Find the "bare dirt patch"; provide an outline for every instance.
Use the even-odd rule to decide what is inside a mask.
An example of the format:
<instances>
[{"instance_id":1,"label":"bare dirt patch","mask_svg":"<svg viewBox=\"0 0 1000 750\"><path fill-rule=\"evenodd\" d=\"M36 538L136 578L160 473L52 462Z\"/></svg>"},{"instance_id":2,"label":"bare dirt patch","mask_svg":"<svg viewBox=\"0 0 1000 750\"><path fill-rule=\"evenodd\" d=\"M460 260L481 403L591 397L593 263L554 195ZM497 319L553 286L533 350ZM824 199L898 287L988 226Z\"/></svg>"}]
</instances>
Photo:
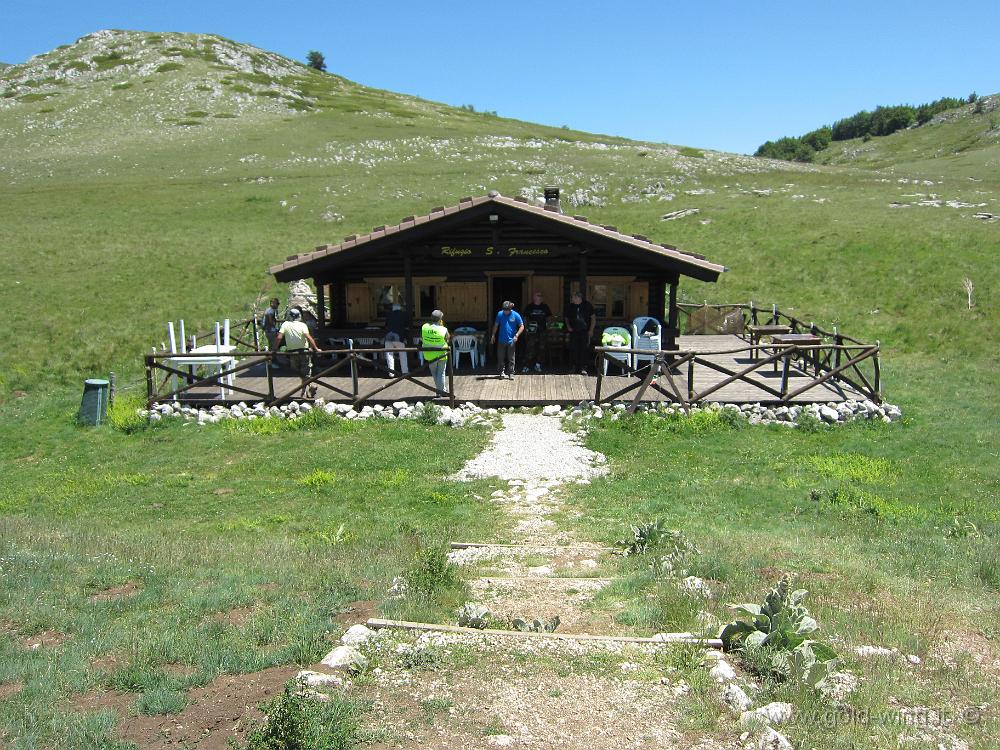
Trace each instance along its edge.
<instances>
[{"instance_id":1,"label":"bare dirt patch","mask_svg":"<svg viewBox=\"0 0 1000 750\"><path fill-rule=\"evenodd\" d=\"M202 750L229 750L229 737L242 740L262 716L256 705L280 694L285 683L297 673L298 667L283 666L245 675L223 675L202 687L188 691L188 706L178 715L144 716L132 716L122 720L115 733L119 739L134 743L144 750L156 750L181 747Z\"/></svg>"},{"instance_id":2,"label":"bare dirt patch","mask_svg":"<svg viewBox=\"0 0 1000 750\"><path fill-rule=\"evenodd\" d=\"M127 715L137 698L137 694L96 690L74 696L69 701L69 706L72 711L79 713L94 713L107 710L112 711L121 716Z\"/></svg>"},{"instance_id":3,"label":"bare dirt patch","mask_svg":"<svg viewBox=\"0 0 1000 750\"><path fill-rule=\"evenodd\" d=\"M14 682L0 683L0 702L15 695L23 689L24 685L21 681Z\"/></svg>"},{"instance_id":4,"label":"bare dirt patch","mask_svg":"<svg viewBox=\"0 0 1000 750\"><path fill-rule=\"evenodd\" d=\"M943 634L931 651L931 656L950 667L954 667L965 659L971 660L978 672L1000 683L1000 658L993 644L981 633L974 631L950 631Z\"/></svg>"},{"instance_id":5,"label":"bare dirt patch","mask_svg":"<svg viewBox=\"0 0 1000 750\"><path fill-rule=\"evenodd\" d=\"M114 673L126 660L120 653L114 652L110 652L93 658L89 663L92 669L107 673Z\"/></svg>"},{"instance_id":6,"label":"bare dirt patch","mask_svg":"<svg viewBox=\"0 0 1000 750\"><path fill-rule=\"evenodd\" d=\"M377 606L378 602L375 600L357 600L347 604L345 610L332 616L332 622L336 625L346 627L360 623L364 623L369 619L378 617ZM337 637L339 640L339 633Z\"/></svg>"},{"instance_id":7,"label":"bare dirt patch","mask_svg":"<svg viewBox=\"0 0 1000 750\"><path fill-rule=\"evenodd\" d=\"M219 496L223 496L230 495L235 493L235 489L231 488L218 488L213 490L213 494Z\"/></svg>"},{"instance_id":8,"label":"bare dirt patch","mask_svg":"<svg viewBox=\"0 0 1000 750\"><path fill-rule=\"evenodd\" d=\"M381 747L451 750L497 747L614 750L630 748L670 748L691 746L679 731L674 721L675 696L670 685L591 674L557 675L552 669L500 659L491 659L472 669L445 672L397 673L388 670L372 685L358 686L357 693L373 701L372 719L378 728L389 729L394 741ZM429 712L428 705L443 707Z\"/></svg>"},{"instance_id":9,"label":"bare dirt patch","mask_svg":"<svg viewBox=\"0 0 1000 750\"><path fill-rule=\"evenodd\" d=\"M132 581L124 584L103 590L89 597L89 601L93 603L109 601L117 599L133 597L143 590L142 584Z\"/></svg>"},{"instance_id":10,"label":"bare dirt patch","mask_svg":"<svg viewBox=\"0 0 1000 750\"><path fill-rule=\"evenodd\" d=\"M222 612L217 613L211 616L211 621L233 627L241 627L247 623L252 617L254 613L253 608L247 607L238 607Z\"/></svg>"},{"instance_id":11,"label":"bare dirt patch","mask_svg":"<svg viewBox=\"0 0 1000 750\"><path fill-rule=\"evenodd\" d=\"M26 638L22 642L22 646L28 650L36 650L40 648L52 648L57 647L68 640L68 636L60 632L52 630L47 630L35 634Z\"/></svg>"}]
</instances>

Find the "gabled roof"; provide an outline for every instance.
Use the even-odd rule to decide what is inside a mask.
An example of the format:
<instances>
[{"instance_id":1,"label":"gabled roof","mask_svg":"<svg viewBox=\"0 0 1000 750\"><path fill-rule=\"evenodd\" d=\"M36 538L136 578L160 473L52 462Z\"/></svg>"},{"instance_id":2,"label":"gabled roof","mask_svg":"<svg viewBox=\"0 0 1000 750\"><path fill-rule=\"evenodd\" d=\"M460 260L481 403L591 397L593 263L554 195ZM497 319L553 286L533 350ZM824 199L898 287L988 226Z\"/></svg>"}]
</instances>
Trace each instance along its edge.
<instances>
[{"instance_id":1,"label":"gabled roof","mask_svg":"<svg viewBox=\"0 0 1000 750\"><path fill-rule=\"evenodd\" d=\"M624 234L614 226L592 223L583 216L565 215L550 207L537 206L522 198L509 198L493 193L488 196L463 198L456 206L434 208L426 215L405 217L398 225L376 227L368 234L347 236L341 243L318 246L311 252L288 257L285 262L271 267L268 271L282 282L310 276L333 262L338 265L357 255L418 240L450 227L466 218L474 219L496 207L510 209L521 219L544 225L547 230L574 240L604 247L644 251L653 260L682 274L707 281L715 281L726 268L694 253L686 252L665 243L658 244L639 234Z\"/></svg>"}]
</instances>

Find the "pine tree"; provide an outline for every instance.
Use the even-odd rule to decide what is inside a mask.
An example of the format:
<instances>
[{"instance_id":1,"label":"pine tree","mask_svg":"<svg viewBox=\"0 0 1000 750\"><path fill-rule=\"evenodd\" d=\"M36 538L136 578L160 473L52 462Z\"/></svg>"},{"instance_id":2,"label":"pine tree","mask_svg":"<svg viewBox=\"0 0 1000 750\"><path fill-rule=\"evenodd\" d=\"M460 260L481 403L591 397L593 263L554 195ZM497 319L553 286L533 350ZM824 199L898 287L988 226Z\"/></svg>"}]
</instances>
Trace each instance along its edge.
<instances>
[{"instance_id":1,"label":"pine tree","mask_svg":"<svg viewBox=\"0 0 1000 750\"><path fill-rule=\"evenodd\" d=\"M308 66L320 71L325 71L326 67L325 58L321 52L314 50L310 50L308 53L306 58Z\"/></svg>"}]
</instances>

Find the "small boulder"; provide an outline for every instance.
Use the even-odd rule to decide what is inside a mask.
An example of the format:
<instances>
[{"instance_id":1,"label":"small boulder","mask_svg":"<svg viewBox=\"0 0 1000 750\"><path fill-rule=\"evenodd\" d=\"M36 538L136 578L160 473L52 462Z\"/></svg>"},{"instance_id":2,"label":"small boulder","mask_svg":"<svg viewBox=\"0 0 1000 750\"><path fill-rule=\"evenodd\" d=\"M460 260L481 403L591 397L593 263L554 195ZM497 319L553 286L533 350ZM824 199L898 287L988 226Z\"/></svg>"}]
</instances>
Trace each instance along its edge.
<instances>
[{"instance_id":1,"label":"small boulder","mask_svg":"<svg viewBox=\"0 0 1000 750\"><path fill-rule=\"evenodd\" d=\"M338 675L322 673L310 670L302 670L296 674L296 681L304 687L311 688L342 688L348 683L344 678Z\"/></svg>"},{"instance_id":2,"label":"small boulder","mask_svg":"<svg viewBox=\"0 0 1000 750\"><path fill-rule=\"evenodd\" d=\"M780 733L768 726L758 738L755 746L756 750L795 750L790 742Z\"/></svg>"},{"instance_id":3,"label":"small boulder","mask_svg":"<svg viewBox=\"0 0 1000 750\"><path fill-rule=\"evenodd\" d=\"M341 638L341 643L348 646L357 646L365 642L375 635L375 632L363 624L355 624L349 628Z\"/></svg>"},{"instance_id":4,"label":"small boulder","mask_svg":"<svg viewBox=\"0 0 1000 750\"><path fill-rule=\"evenodd\" d=\"M728 682L723 689L721 693L721 698L724 704L736 715L741 715L752 707L752 701L743 689L738 686L735 682Z\"/></svg>"},{"instance_id":5,"label":"small boulder","mask_svg":"<svg viewBox=\"0 0 1000 750\"><path fill-rule=\"evenodd\" d=\"M327 654L321 662L325 666L335 669L345 670L351 673L355 673L361 671L367 664L368 660L358 649L352 646L341 645L337 647Z\"/></svg>"},{"instance_id":6,"label":"small boulder","mask_svg":"<svg viewBox=\"0 0 1000 750\"><path fill-rule=\"evenodd\" d=\"M710 671L710 676L718 682L723 683L735 680L737 676L735 671L731 665L724 660L720 659Z\"/></svg>"}]
</instances>

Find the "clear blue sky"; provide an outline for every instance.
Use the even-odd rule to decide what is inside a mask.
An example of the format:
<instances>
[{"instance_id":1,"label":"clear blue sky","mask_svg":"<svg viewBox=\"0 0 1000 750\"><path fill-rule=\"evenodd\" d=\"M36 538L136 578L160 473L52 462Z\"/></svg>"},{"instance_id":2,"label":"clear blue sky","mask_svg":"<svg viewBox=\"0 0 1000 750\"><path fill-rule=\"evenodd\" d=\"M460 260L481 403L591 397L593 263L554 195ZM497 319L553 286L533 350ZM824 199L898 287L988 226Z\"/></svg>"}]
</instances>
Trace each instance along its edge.
<instances>
[{"instance_id":1,"label":"clear blue sky","mask_svg":"<svg viewBox=\"0 0 1000 750\"><path fill-rule=\"evenodd\" d=\"M1000 92L1000 62L995 39L1000 23L1000 0L846 2L673 2L555 1L378 2L370 0L277 3L171 0L156 3L53 0L42 3L0 0L0 62L16 63L101 28L215 33L302 60L309 48L324 52L329 70L359 82L457 105L466 103L520 119L651 140L751 153L763 140L798 134L876 104L917 103L940 97Z\"/></svg>"}]
</instances>

